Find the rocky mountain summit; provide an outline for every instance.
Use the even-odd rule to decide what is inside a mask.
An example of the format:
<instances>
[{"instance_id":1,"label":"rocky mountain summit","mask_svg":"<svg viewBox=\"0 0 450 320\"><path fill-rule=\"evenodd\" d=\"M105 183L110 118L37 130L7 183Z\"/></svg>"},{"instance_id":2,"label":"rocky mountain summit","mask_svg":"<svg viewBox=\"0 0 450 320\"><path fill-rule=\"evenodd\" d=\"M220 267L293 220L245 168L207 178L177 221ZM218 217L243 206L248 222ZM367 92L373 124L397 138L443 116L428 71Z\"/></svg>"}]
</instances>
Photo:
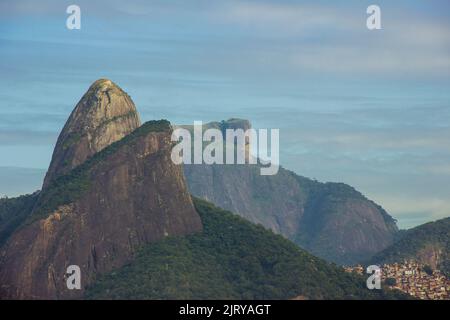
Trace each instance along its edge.
<instances>
[{"instance_id":1,"label":"rocky mountain summit","mask_svg":"<svg viewBox=\"0 0 450 320\"><path fill-rule=\"evenodd\" d=\"M138 128L141 124L138 113L134 104L128 94L110 80L106 79L99 79L93 83L89 89L78 103L69 118L58 138L50 166L44 181L44 188L48 186L53 179L59 175L67 173L93 155L108 146L112 143L119 140L133 131Z\"/></svg>"},{"instance_id":2,"label":"rocky mountain summit","mask_svg":"<svg viewBox=\"0 0 450 320\"><path fill-rule=\"evenodd\" d=\"M46 182L32 211L17 228L2 248L0 255L0 298L27 299L62 299L82 297L84 290L96 277L128 263L141 245L171 236L179 236L202 231L202 225L186 186L181 166L174 165L170 158L172 127L168 121L151 121L132 131L140 123L133 102L116 86L106 80L99 80L93 84L71 115L60 136ZM67 290L65 279L68 265L79 265L83 279L83 290ZM71 139L76 133L80 138L75 141ZM68 166L62 165L67 160Z\"/></svg>"}]
</instances>

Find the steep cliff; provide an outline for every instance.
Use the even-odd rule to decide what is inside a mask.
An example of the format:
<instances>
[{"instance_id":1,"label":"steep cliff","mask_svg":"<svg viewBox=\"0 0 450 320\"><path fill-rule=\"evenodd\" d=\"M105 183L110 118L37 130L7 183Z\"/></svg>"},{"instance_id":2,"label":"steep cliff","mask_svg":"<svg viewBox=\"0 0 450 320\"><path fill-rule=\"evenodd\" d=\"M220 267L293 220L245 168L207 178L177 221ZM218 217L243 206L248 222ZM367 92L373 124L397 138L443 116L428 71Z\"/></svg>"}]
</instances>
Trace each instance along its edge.
<instances>
[{"instance_id":1,"label":"steep cliff","mask_svg":"<svg viewBox=\"0 0 450 320\"><path fill-rule=\"evenodd\" d=\"M385 210L348 185L340 183L322 183L300 176L283 168L274 176L261 176L259 165L185 165L184 170L191 193L198 197L209 201L223 208L234 212L255 223L259 223L295 242L312 253L327 260L341 264L351 264L363 261L392 244L397 228L395 221ZM205 124L206 128L221 124L223 128L227 126L227 121ZM238 121L234 119L233 124L239 123L244 130L250 126L247 121Z\"/></svg>"},{"instance_id":2,"label":"steep cliff","mask_svg":"<svg viewBox=\"0 0 450 320\"><path fill-rule=\"evenodd\" d=\"M108 106L105 110L109 115L120 114L124 106L118 101L128 101L132 104L131 100L114 91L119 89L106 80L96 81L82 100L70 117L58 141L46 185L39 195L30 199L31 214L27 211L11 223L13 214L5 214L7 242L0 249L0 299L58 299L79 298L83 296L85 288L97 277L131 261L137 249L143 245L170 236L180 236L202 231L202 225L186 187L182 166L174 165L170 158L172 146L171 138L172 128L168 121L150 121L121 139L119 138L138 123L137 114L121 119L106 117L113 120L105 124L100 118L92 117L94 110L85 106ZM66 283L66 270L69 265L77 265L81 268L82 290L68 290ZM76 134L79 129L82 138L67 147L66 151L59 152L70 134ZM71 165L59 168L58 164L67 159ZM115 126L114 122L125 124L122 128ZM88 102L92 99L99 102L92 105ZM108 102L101 102L107 96Z\"/></svg>"},{"instance_id":3,"label":"steep cliff","mask_svg":"<svg viewBox=\"0 0 450 320\"><path fill-rule=\"evenodd\" d=\"M93 155L112 143L119 140L139 127L141 123L135 106L132 100L124 91L111 81L107 79L99 79L91 85L89 89L78 103L69 118L59 136L53 155L51 163L44 181L44 188L47 187L52 180L59 175L67 173Z\"/></svg>"}]
</instances>

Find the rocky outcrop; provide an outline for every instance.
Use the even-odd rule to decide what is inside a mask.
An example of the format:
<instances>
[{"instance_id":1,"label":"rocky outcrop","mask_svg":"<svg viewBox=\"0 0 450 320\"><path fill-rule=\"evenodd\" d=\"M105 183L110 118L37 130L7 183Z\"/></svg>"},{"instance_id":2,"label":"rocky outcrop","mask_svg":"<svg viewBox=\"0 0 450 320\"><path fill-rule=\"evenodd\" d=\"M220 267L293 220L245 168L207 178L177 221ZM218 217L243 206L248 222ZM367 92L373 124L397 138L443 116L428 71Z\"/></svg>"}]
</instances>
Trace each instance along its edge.
<instances>
[{"instance_id":1,"label":"rocky outcrop","mask_svg":"<svg viewBox=\"0 0 450 320\"><path fill-rule=\"evenodd\" d=\"M129 95L110 80L106 79L100 79L93 83L74 109L58 138L50 166L44 181L44 189L57 176L67 173L93 155L108 146L112 143L119 140L140 126L140 120L135 106Z\"/></svg>"},{"instance_id":2,"label":"rocky outcrop","mask_svg":"<svg viewBox=\"0 0 450 320\"><path fill-rule=\"evenodd\" d=\"M341 183L321 183L301 176L282 168L273 176L260 176L260 165L185 165L184 169L190 191L193 195L207 200L225 209L232 211L253 222L261 224L295 242L312 253L327 260L341 264L351 264L363 261L392 244L397 230L395 220L382 208L349 186ZM206 128L222 125L226 127L227 121L205 124ZM248 129L250 124L241 120L233 122L241 125L243 129Z\"/></svg>"},{"instance_id":3,"label":"rocky outcrop","mask_svg":"<svg viewBox=\"0 0 450 320\"><path fill-rule=\"evenodd\" d=\"M374 254L384 249L392 244L398 231L395 220L381 207L367 198L350 186L342 183L316 183L313 191L309 193L305 207L305 212L294 240L308 250L327 260L341 264L348 265L363 262Z\"/></svg>"},{"instance_id":4,"label":"rocky outcrop","mask_svg":"<svg viewBox=\"0 0 450 320\"><path fill-rule=\"evenodd\" d=\"M32 212L8 239L0 253L0 299L69 299L82 297L86 287L99 276L122 266L132 260L136 252L142 245L171 236L181 236L202 231L202 223L194 207L184 179L182 167L171 162L171 124L166 120L148 122L121 139L119 138L138 123L138 115L130 115L119 120L112 115L123 114L127 108L134 107L130 99L123 96L111 82L102 79L93 85L72 114L59 139L55 154L45 187L41 192ZM81 290L69 290L66 284L67 268L75 264L81 268ZM82 133L81 138L63 150L69 136L77 133L77 127ZM105 124L98 116L102 109L111 121ZM67 167L58 165L65 160L70 161Z\"/></svg>"},{"instance_id":5,"label":"rocky outcrop","mask_svg":"<svg viewBox=\"0 0 450 320\"><path fill-rule=\"evenodd\" d=\"M185 184L182 168L173 164L170 158L171 145L170 140L171 130L160 132L151 132L135 138L117 148L114 152L110 151L113 145L94 157L82 170L77 170L74 175L60 177L48 187L48 194L44 191L37 208L27 222L10 238L1 255L0 278L0 296L4 298L37 299L76 298L82 296L83 290L68 290L65 281L66 268L70 265L78 265L81 269L83 289L97 276L121 266L128 262L141 245L172 235L184 235L202 230L201 221L194 208ZM72 202L55 202L55 196L67 194L65 188L83 190ZM50 211L39 211L48 207Z\"/></svg>"}]
</instances>

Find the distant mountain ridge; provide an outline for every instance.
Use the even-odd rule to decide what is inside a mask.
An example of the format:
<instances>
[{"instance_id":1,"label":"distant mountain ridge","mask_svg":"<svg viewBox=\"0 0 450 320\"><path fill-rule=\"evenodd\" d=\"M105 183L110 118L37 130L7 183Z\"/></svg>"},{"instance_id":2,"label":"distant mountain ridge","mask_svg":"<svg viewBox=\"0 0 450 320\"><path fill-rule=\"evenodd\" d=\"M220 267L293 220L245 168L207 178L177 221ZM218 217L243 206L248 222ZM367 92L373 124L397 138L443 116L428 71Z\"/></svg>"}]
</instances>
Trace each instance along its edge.
<instances>
[{"instance_id":1,"label":"distant mountain ridge","mask_svg":"<svg viewBox=\"0 0 450 320\"><path fill-rule=\"evenodd\" d=\"M50 166L44 180L44 189L58 175L65 174L77 166L96 153L134 131L141 125L139 115L133 102L127 93L110 80L106 79L99 79L93 83L78 103L71 114L59 136L55 147Z\"/></svg>"},{"instance_id":2,"label":"distant mountain ridge","mask_svg":"<svg viewBox=\"0 0 450 320\"><path fill-rule=\"evenodd\" d=\"M15 198L6 198L0 199L0 248L14 232L28 217L31 213L35 205L39 195L39 191L33 194L20 196Z\"/></svg>"},{"instance_id":3,"label":"distant mountain ridge","mask_svg":"<svg viewBox=\"0 0 450 320\"><path fill-rule=\"evenodd\" d=\"M402 263L407 260L411 260L429 266L433 269L439 269L450 278L450 217L432 222L430 222L402 232L400 239L393 244L370 259L368 263L373 264L398 263Z\"/></svg>"},{"instance_id":4,"label":"distant mountain ridge","mask_svg":"<svg viewBox=\"0 0 450 320\"><path fill-rule=\"evenodd\" d=\"M236 213L255 223L259 223L293 241L314 254L329 261L344 265L355 264L366 260L374 254L391 245L398 230L396 222L383 208L367 198L350 186L342 183L321 183L298 175L281 167L277 175L271 176L260 176L260 165L185 165L184 169L190 192L197 197L210 201L218 206ZM213 122L203 127L238 128L247 129L251 126L249 121L240 119L230 119L229 121Z\"/></svg>"}]
</instances>

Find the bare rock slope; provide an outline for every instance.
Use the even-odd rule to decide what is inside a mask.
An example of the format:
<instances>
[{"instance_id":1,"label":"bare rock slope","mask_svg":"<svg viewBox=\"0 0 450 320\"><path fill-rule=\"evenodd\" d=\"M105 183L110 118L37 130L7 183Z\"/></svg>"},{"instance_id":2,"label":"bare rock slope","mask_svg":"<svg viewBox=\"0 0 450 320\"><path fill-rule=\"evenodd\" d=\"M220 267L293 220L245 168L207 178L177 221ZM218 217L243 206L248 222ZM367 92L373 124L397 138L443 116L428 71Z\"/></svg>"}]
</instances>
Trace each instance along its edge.
<instances>
[{"instance_id":1,"label":"bare rock slope","mask_svg":"<svg viewBox=\"0 0 450 320\"><path fill-rule=\"evenodd\" d=\"M114 142L119 140L133 131L138 128L141 124L138 113L134 104L130 97L119 87L111 81L107 79L99 79L93 83L76 106L59 136L53 155L50 167L44 181L44 189L58 175L67 173L72 169L84 162L85 160Z\"/></svg>"},{"instance_id":2,"label":"bare rock slope","mask_svg":"<svg viewBox=\"0 0 450 320\"><path fill-rule=\"evenodd\" d=\"M339 264L352 264L361 262L391 245L398 230L394 219L381 207L350 186L343 183L321 183L298 175L283 168L274 176L260 176L260 165L185 165L184 170L190 191L194 195L211 202L218 206L236 213L253 222L261 224L293 241L317 256ZM239 127L245 130L251 126L247 120L231 119L229 121L215 122L204 125L208 128L218 126L225 129Z\"/></svg>"},{"instance_id":3,"label":"bare rock slope","mask_svg":"<svg viewBox=\"0 0 450 320\"><path fill-rule=\"evenodd\" d=\"M64 299L79 298L83 296L85 288L99 276L131 262L139 246L171 236L180 236L202 231L202 224L186 186L182 168L171 161L170 156L172 145L170 140L172 128L168 121L151 121L132 131L139 123L137 113L120 119L115 117L129 110L135 112L133 102L108 80L100 80L93 85L72 114L59 139L45 187L41 192L32 212L10 237L0 251L0 299ZM77 265L81 268L82 290L68 290L66 283L66 270L69 265ZM64 149L69 136L81 132L81 138ZM101 121L101 112L110 122ZM69 166L59 166L67 159Z\"/></svg>"}]
</instances>

